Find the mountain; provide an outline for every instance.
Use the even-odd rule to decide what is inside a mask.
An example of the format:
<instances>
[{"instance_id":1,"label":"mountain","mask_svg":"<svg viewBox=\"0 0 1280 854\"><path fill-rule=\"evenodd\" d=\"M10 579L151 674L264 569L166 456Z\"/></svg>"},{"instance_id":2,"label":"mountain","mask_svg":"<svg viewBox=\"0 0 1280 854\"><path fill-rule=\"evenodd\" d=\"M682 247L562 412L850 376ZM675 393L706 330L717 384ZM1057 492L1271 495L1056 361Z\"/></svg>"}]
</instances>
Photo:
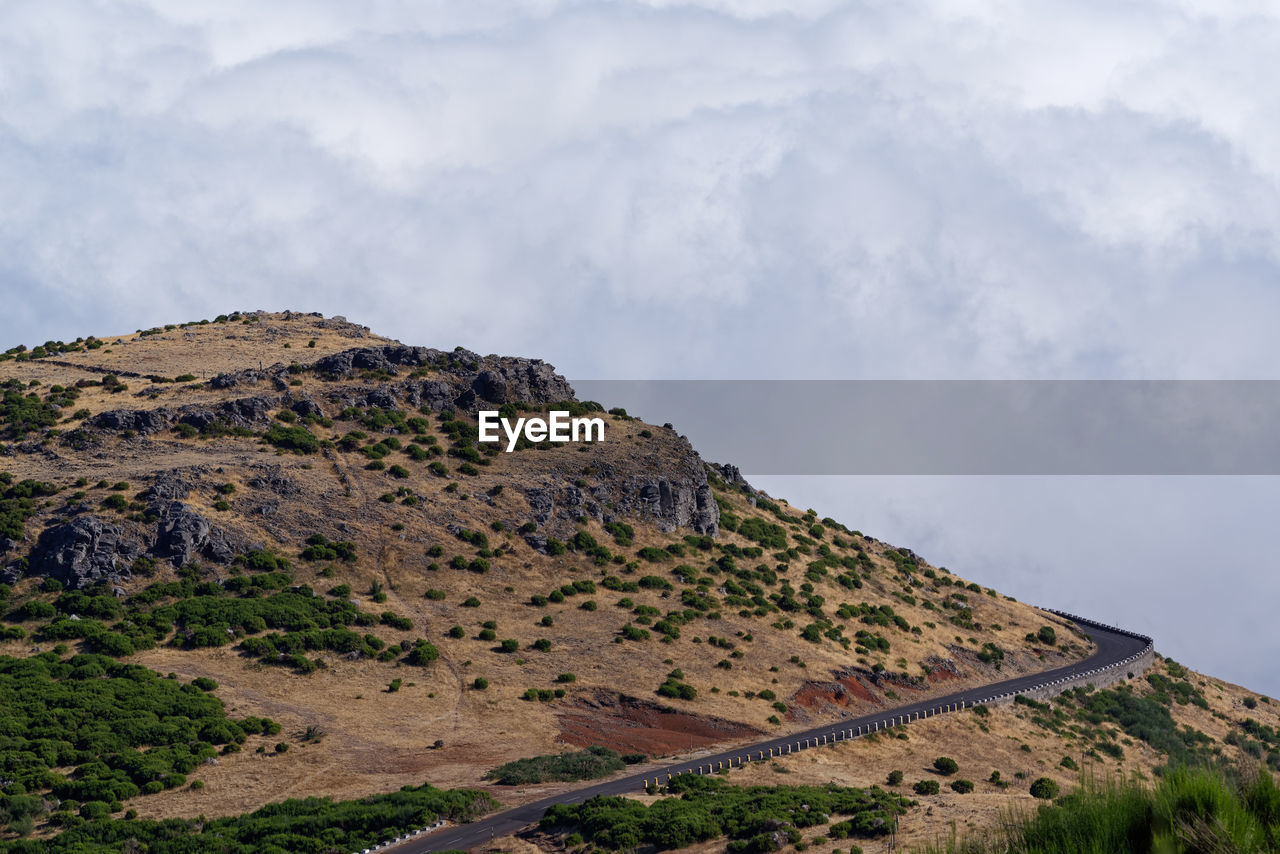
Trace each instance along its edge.
<instances>
[{"instance_id":1,"label":"mountain","mask_svg":"<svg viewBox=\"0 0 1280 854\"><path fill-rule=\"evenodd\" d=\"M4 603L0 685L12 700L0 714L0 764L9 841L80 832L94 822L240 815L288 798L358 799L424 784L472 793L455 818L492 810L483 792L509 807L581 784L569 781L507 786L486 776L505 762L599 745L620 753L640 771L695 751L740 744L1082 661L1095 649L1078 625L928 563L921 556L753 489L732 465L705 462L679 433L576 398L569 382L541 360L403 345L336 316L239 311L213 320L11 350L0 356L0 589ZM1161 659L1120 686L956 712L844 744L732 770L730 784L882 786L918 801L899 818L899 841L923 841L993 826L1009 803L1032 802L1030 782L1045 776L1069 790L1081 770L1148 777L1170 762L1215 758L1280 764L1279 704ZM604 438L480 442L478 412L508 419L598 418ZM534 834L499 846L562 846L564 834ZM912 794L919 780L941 780L939 794ZM942 755L958 763L953 776L933 768ZM971 793L946 786L956 778L974 782Z\"/></svg>"}]
</instances>

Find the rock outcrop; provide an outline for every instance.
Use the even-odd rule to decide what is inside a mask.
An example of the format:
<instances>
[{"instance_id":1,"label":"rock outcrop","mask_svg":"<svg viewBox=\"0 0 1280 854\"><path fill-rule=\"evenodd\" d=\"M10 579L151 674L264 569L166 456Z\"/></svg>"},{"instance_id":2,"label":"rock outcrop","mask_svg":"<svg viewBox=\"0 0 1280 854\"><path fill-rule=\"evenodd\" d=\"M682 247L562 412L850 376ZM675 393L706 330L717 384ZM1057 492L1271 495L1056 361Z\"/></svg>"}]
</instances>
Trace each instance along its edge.
<instances>
[{"instance_id":1,"label":"rock outcrop","mask_svg":"<svg viewBox=\"0 0 1280 854\"><path fill-rule=\"evenodd\" d=\"M33 574L55 578L68 588L76 589L101 582L115 582L129 578L129 567L143 552L141 545L129 538L123 528L107 523L95 516L86 514L46 530L42 533L33 552L30 567Z\"/></svg>"},{"instance_id":2,"label":"rock outcrop","mask_svg":"<svg viewBox=\"0 0 1280 854\"><path fill-rule=\"evenodd\" d=\"M246 482L252 488L271 492L283 497L293 497L301 494L302 489L296 481L284 475L282 467L278 465L254 465L260 472Z\"/></svg>"},{"instance_id":3,"label":"rock outcrop","mask_svg":"<svg viewBox=\"0 0 1280 854\"><path fill-rule=\"evenodd\" d=\"M142 435L151 435L173 424L174 415L173 410L162 408L140 410L120 409L103 412L89 419L88 425L101 430L112 432L121 432L132 430Z\"/></svg>"},{"instance_id":4,"label":"rock outcrop","mask_svg":"<svg viewBox=\"0 0 1280 854\"><path fill-rule=\"evenodd\" d=\"M663 459L658 472L637 473L634 467L603 463L596 464L592 477L595 483L567 485L544 484L523 490L535 521L542 525L557 519L575 521L584 516L605 523L635 515L654 522L660 530L668 532L687 527L697 533L715 536L719 526L719 510L707 478L706 467L687 441L680 439L681 446L671 457Z\"/></svg>"},{"instance_id":5,"label":"rock outcrop","mask_svg":"<svg viewBox=\"0 0 1280 854\"><path fill-rule=\"evenodd\" d=\"M470 409L481 403L501 405L508 402L547 403L574 398L572 386L550 366L540 360L514 357L482 356L460 348L451 352L422 347L389 345L381 347L354 348L321 358L309 367L318 374L332 380L351 379L367 372L398 378L404 369L428 368L439 373L437 377L420 381L409 380L367 394L382 393L404 398L415 406L425 405L434 410L450 407ZM367 398L362 405L381 405Z\"/></svg>"},{"instance_id":6,"label":"rock outcrop","mask_svg":"<svg viewBox=\"0 0 1280 854\"><path fill-rule=\"evenodd\" d=\"M280 405L280 398L273 396L254 396L226 401L215 405L195 405L182 407L179 411L178 420L182 423L188 424L202 431L215 424L220 424L230 428L259 429L269 425L271 421L270 411Z\"/></svg>"},{"instance_id":7,"label":"rock outcrop","mask_svg":"<svg viewBox=\"0 0 1280 854\"><path fill-rule=\"evenodd\" d=\"M204 559L220 563L228 563L235 557L237 550L234 538L202 516L189 506L177 500L161 508L156 542L151 552L157 557L168 559L176 566Z\"/></svg>"}]
</instances>

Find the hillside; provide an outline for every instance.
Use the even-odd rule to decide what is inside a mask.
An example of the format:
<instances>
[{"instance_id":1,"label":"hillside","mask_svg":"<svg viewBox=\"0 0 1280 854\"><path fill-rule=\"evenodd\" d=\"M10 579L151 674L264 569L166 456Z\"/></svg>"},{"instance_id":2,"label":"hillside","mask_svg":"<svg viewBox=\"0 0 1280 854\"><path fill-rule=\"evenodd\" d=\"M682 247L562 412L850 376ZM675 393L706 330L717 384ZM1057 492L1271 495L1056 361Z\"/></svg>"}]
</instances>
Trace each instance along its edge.
<instances>
[{"instance_id":1,"label":"hillside","mask_svg":"<svg viewBox=\"0 0 1280 854\"><path fill-rule=\"evenodd\" d=\"M5 690L22 699L0 712L8 836L49 836L70 825L68 803L86 820L235 816L289 797L357 798L423 784L487 792L508 807L576 784L498 785L485 774L510 760L602 744L642 767L715 744L734 744L1086 658L1092 646L1073 625L853 529L754 490L731 465L708 464L671 425L655 426L575 398L570 384L543 361L403 345L339 318L238 312L215 320L7 352L0 364L0 569ZM890 770L905 772L904 795L937 755L954 756L977 791L923 796L902 820L906 839L933 839L950 827L985 826L1037 776L1072 784L1075 765L1148 776L1175 755L1280 760L1278 705L1164 661L1129 689L1074 695L1046 706L1011 705L912 724L898 737L879 737L731 772L730 783L884 785ZM606 422L602 442L521 442L512 454L477 440L476 412L494 408L513 418L563 410ZM1011 786L983 782L996 769Z\"/></svg>"}]
</instances>

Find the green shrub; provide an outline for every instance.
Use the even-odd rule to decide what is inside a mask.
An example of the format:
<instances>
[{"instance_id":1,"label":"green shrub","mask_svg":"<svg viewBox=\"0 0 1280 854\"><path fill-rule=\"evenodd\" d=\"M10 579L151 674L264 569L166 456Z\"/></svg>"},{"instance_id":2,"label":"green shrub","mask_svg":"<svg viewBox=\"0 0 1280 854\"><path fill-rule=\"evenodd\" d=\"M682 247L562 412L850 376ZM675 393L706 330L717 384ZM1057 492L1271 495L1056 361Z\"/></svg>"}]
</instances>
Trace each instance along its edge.
<instances>
[{"instance_id":1,"label":"green shrub","mask_svg":"<svg viewBox=\"0 0 1280 854\"><path fill-rule=\"evenodd\" d=\"M485 690L489 685L489 681L482 677L476 677L473 682L473 688L476 690Z\"/></svg>"},{"instance_id":2,"label":"green shrub","mask_svg":"<svg viewBox=\"0 0 1280 854\"><path fill-rule=\"evenodd\" d=\"M650 633L646 630L630 624L626 624L620 631L620 637L634 641L644 641L649 639Z\"/></svg>"},{"instance_id":3,"label":"green shrub","mask_svg":"<svg viewBox=\"0 0 1280 854\"><path fill-rule=\"evenodd\" d=\"M626 765L615 751L594 746L578 752L534 757L511 762L487 772L484 778L493 780L500 785L526 785L547 782L575 781L597 779L624 769Z\"/></svg>"},{"instance_id":4,"label":"green shrub","mask_svg":"<svg viewBox=\"0 0 1280 854\"><path fill-rule=\"evenodd\" d=\"M972 781L961 779L950 781L949 785L952 790L960 794L966 794L974 791L974 785Z\"/></svg>"},{"instance_id":5,"label":"green shrub","mask_svg":"<svg viewBox=\"0 0 1280 854\"><path fill-rule=\"evenodd\" d=\"M425 666L439 659L439 651L435 646L424 639L418 639L406 655L405 662L412 666Z\"/></svg>"},{"instance_id":6,"label":"green shrub","mask_svg":"<svg viewBox=\"0 0 1280 854\"><path fill-rule=\"evenodd\" d=\"M913 791L919 795L935 795L939 793L940 789L938 780L921 780L912 785Z\"/></svg>"},{"instance_id":7,"label":"green shrub","mask_svg":"<svg viewBox=\"0 0 1280 854\"><path fill-rule=\"evenodd\" d=\"M301 454L312 454L320 452L319 440L304 427L298 426L285 426L281 424L275 424L265 433L264 438L267 443L279 448Z\"/></svg>"},{"instance_id":8,"label":"green shrub","mask_svg":"<svg viewBox=\"0 0 1280 854\"><path fill-rule=\"evenodd\" d=\"M1046 800L1050 800L1058 796L1059 789L1058 784L1053 779L1046 777L1040 777L1031 784L1029 792L1035 798Z\"/></svg>"},{"instance_id":9,"label":"green shrub","mask_svg":"<svg viewBox=\"0 0 1280 854\"><path fill-rule=\"evenodd\" d=\"M353 542L347 541L330 542L323 534L313 534L307 540L307 545L300 554L301 558L308 561L333 560L341 560L345 562L353 562L357 559L356 548Z\"/></svg>"},{"instance_id":10,"label":"green shrub","mask_svg":"<svg viewBox=\"0 0 1280 854\"><path fill-rule=\"evenodd\" d=\"M393 612L388 611L380 613L380 623L402 631L407 631L413 629L413 622L408 618L397 615Z\"/></svg>"},{"instance_id":11,"label":"green shrub","mask_svg":"<svg viewBox=\"0 0 1280 854\"><path fill-rule=\"evenodd\" d=\"M900 770L895 770L890 772L887 778L887 784L891 786L898 786L902 784L904 776L903 772Z\"/></svg>"},{"instance_id":12,"label":"green shrub","mask_svg":"<svg viewBox=\"0 0 1280 854\"><path fill-rule=\"evenodd\" d=\"M581 804L558 804L548 809L539 825L544 832L577 832L596 848L615 850L673 850L725 836L731 838L726 849L731 854L756 854L803 842L800 829L817 826L840 814L850 818L831 827L831 836L883 837L890 833L896 816L906 810L906 802L902 797L873 787L867 790L835 787L732 786L717 777L686 774L673 778L666 788L674 796L663 798L648 806L635 800L618 797L599 797Z\"/></svg>"},{"instance_id":13,"label":"green shrub","mask_svg":"<svg viewBox=\"0 0 1280 854\"><path fill-rule=\"evenodd\" d=\"M685 700L692 700L696 698L697 692L695 688L672 677L668 678L655 692L660 696Z\"/></svg>"},{"instance_id":14,"label":"green shrub","mask_svg":"<svg viewBox=\"0 0 1280 854\"><path fill-rule=\"evenodd\" d=\"M958 771L958 763L953 759L949 757L937 757L933 763L933 767L940 773L944 775L951 775Z\"/></svg>"},{"instance_id":15,"label":"green shrub","mask_svg":"<svg viewBox=\"0 0 1280 854\"><path fill-rule=\"evenodd\" d=\"M261 719L229 720L220 701L204 692L217 684L202 677L189 686L162 677L144 667L119 663L98 654L81 654L64 661L56 650L19 659L0 656L0 689L9 733L0 749L9 782L30 793L50 790L53 796L66 801L114 803L183 783L174 781L217 753L215 745L232 743L261 728ZM58 709L55 743L46 720L49 709ZM66 776L51 771L72 769ZM108 765L99 760L110 756Z\"/></svg>"}]
</instances>

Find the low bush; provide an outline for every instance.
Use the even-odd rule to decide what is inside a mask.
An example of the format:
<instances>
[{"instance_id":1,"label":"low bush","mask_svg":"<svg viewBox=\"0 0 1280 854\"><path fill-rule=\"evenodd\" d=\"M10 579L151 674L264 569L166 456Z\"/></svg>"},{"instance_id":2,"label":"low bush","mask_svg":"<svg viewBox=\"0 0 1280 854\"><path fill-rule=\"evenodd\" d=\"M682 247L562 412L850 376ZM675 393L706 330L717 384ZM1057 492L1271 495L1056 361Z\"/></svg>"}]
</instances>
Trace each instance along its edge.
<instances>
[{"instance_id":1,"label":"low bush","mask_svg":"<svg viewBox=\"0 0 1280 854\"><path fill-rule=\"evenodd\" d=\"M733 786L716 777L685 774L673 778L666 786L671 795L648 805L623 797L598 797L581 804L557 804L548 809L540 824L542 830L566 834L575 833L595 847L613 850L670 850L729 836L727 851L733 854L762 854L802 842L800 830L827 822L834 816L848 816L847 820L832 824L830 834L838 838L888 836L896 817L908 808L903 797L876 789L804 786Z\"/></svg>"},{"instance_id":2,"label":"low bush","mask_svg":"<svg viewBox=\"0 0 1280 854\"><path fill-rule=\"evenodd\" d=\"M524 785L547 782L575 781L597 779L624 769L626 765L616 752L603 747L594 746L578 752L532 757L508 763L486 773L484 778L493 780L500 785Z\"/></svg>"},{"instance_id":3,"label":"low bush","mask_svg":"<svg viewBox=\"0 0 1280 854\"><path fill-rule=\"evenodd\" d=\"M1035 780L1031 785L1029 790L1031 795L1036 798L1046 800L1050 800L1058 796L1059 788L1057 782L1050 778L1046 777L1042 777Z\"/></svg>"},{"instance_id":4,"label":"low bush","mask_svg":"<svg viewBox=\"0 0 1280 854\"><path fill-rule=\"evenodd\" d=\"M304 427L298 426L286 426L282 424L275 424L265 433L264 438L267 443L279 448L301 454L311 454L318 453L320 449L319 440Z\"/></svg>"}]
</instances>

